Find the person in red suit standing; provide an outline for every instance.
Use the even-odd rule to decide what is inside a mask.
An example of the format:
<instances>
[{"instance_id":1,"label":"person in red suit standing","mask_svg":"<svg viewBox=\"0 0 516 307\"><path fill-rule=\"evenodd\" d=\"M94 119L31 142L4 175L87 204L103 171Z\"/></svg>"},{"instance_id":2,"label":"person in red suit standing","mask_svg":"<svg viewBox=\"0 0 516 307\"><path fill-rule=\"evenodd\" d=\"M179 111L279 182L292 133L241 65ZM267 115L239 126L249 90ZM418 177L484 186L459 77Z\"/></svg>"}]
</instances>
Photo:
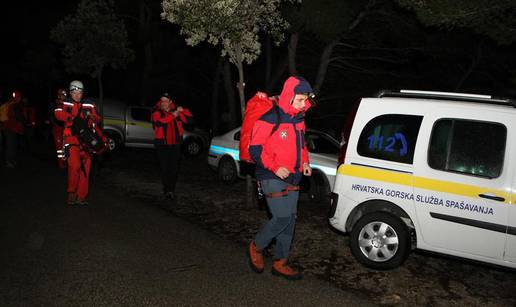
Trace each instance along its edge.
<instances>
[{"instance_id":1,"label":"person in red suit standing","mask_svg":"<svg viewBox=\"0 0 516 307\"><path fill-rule=\"evenodd\" d=\"M191 122L192 116L191 112L187 109L180 106L176 106L168 93L164 93L156 104L151 117L155 136L154 144L156 149L158 159L161 172L163 187L164 198L172 200L175 198L175 188L177 180L179 168L179 164L181 153L181 145L183 137L183 124Z\"/></svg>"},{"instance_id":2,"label":"person in red suit standing","mask_svg":"<svg viewBox=\"0 0 516 307\"><path fill-rule=\"evenodd\" d=\"M63 138L64 148L64 153L67 158L68 176L67 193L68 191L67 205L87 205L86 197L89 191L89 178L92 155L85 144L80 142L79 135L76 128L79 122L86 123L88 129L94 129L98 135L102 137L102 142L107 143L107 139L102 133L99 126L101 119L97 112L94 103L83 101L83 95L84 87L82 82L75 80L70 83L69 91L70 93L70 101L64 101L62 109L56 110L55 114L57 119L64 122Z\"/></svg>"}]
</instances>

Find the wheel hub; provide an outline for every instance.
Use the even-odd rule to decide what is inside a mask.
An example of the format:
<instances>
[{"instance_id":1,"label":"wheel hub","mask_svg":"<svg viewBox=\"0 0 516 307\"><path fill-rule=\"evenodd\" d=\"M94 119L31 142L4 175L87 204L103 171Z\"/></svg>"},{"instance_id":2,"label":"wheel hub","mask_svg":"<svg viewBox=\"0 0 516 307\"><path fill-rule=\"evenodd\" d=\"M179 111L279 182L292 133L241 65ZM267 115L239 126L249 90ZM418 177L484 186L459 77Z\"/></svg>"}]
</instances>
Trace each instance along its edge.
<instances>
[{"instance_id":1,"label":"wheel hub","mask_svg":"<svg viewBox=\"0 0 516 307\"><path fill-rule=\"evenodd\" d=\"M371 242L372 246L376 248L380 248L384 246L385 243L384 242L383 238L382 238L378 236L374 236Z\"/></svg>"},{"instance_id":2,"label":"wheel hub","mask_svg":"<svg viewBox=\"0 0 516 307\"><path fill-rule=\"evenodd\" d=\"M382 262L387 261L394 257L398 249L399 243L398 236L395 230L387 223L380 221L377 221L366 224L360 231L358 239L359 247L363 255L373 262Z\"/></svg>"}]
</instances>

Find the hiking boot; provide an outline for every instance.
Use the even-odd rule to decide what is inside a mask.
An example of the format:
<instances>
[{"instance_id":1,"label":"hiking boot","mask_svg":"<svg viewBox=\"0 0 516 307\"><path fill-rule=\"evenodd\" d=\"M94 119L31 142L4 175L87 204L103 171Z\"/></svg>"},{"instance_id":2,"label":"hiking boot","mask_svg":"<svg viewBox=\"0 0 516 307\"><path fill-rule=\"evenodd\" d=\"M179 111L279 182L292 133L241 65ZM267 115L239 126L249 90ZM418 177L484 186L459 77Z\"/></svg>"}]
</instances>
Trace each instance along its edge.
<instances>
[{"instance_id":1,"label":"hiking boot","mask_svg":"<svg viewBox=\"0 0 516 307\"><path fill-rule=\"evenodd\" d=\"M75 205L77 202L77 195L74 193L68 193L67 204L68 205Z\"/></svg>"},{"instance_id":2,"label":"hiking boot","mask_svg":"<svg viewBox=\"0 0 516 307\"><path fill-rule=\"evenodd\" d=\"M273 275L283 277L289 280L297 280L302 279L303 275L299 272L291 267L287 265L287 259L280 259L274 261L271 271Z\"/></svg>"},{"instance_id":3,"label":"hiking boot","mask_svg":"<svg viewBox=\"0 0 516 307\"><path fill-rule=\"evenodd\" d=\"M88 202L85 200L77 200L75 203L75 204L80 205L88 205Z\"/></svg>"},{"instance_id":4,"label":"hiking boot","mask_svg":"<svg viewBox=\"0 0 516 307\"><path fill-rule=\"evenodd\" d=\"M251 242L248 249L249 258L249 262L251 269L257 273L262 273L264 270L264 261L262 252L259 250L257 248L254 241L251 241Z\"/></svg>"}]
</instances>

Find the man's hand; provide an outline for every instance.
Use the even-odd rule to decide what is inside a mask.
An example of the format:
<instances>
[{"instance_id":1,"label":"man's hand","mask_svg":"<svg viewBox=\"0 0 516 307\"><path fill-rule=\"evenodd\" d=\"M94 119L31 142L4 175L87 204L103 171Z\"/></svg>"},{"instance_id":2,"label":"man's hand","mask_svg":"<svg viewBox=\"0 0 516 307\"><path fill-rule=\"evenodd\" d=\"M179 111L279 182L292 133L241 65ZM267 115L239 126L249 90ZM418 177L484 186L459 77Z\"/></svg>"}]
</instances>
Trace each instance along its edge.
<instances>
[{"instance_id":1,"label":"man's hand","mask_svg":"<svg viewBox=\"0 0 516 307\"><path fill-rule=\"evenodd\" d=\"M180 106L179 106L175 109L179 112L183 111L183 108Z\"/></svg>"},{"instance_id":2,"label":"man's hand","mask_svg":"<svg viewBox=\"0 0 516 307\"><path fill-rule=\"evenodd\" d=\"M303 175L306 176L311 176L312 174L312 170L310 166L308 165L310 164L304 163L303 166Z\"/></svg>"},{"instance_id":3,"label":"man's hand","mask_svg":"<svg viewBox=\"0 0 516 307\"><path fill-rule=\"evenodd\" d=\"M284 167L279 167L275 173L275 175L282 179L286 179L289 175L290 173L288 169Z\"/></svg>"}]
</instances>

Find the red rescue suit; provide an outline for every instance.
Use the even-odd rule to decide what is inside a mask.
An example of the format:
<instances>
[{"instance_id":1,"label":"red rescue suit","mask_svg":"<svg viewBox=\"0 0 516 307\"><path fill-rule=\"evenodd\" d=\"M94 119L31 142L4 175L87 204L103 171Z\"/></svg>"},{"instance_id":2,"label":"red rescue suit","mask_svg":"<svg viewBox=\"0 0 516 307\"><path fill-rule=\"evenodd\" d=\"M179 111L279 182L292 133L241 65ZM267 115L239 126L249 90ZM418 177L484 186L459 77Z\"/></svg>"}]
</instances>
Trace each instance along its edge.
<instances>
[{"instance_id":1,"label":"red rescue suit","mask_svg":"<svg viewBox=\"0 0 516 307\"><path fill-rule=\"evenodd\" d=\"M91 157L90 153L83 149L77 137L72 134L72 126L74 119L78 116L87 120L89 127L93 127L99 135L103 135L98 125L101 119L96 110L95 105L90 103L74 102L70 102L64 101L61 109L56 109L55 114L57 119L64 122L63 140L65 151L65 156L67 153L68 171L68 181L67 192L76 194L78 200L83 202L88 194L89 182L89 176L91 164ZM106 142L106 138L103 136L103 141Z\"/></svg>"}]
</instances>

